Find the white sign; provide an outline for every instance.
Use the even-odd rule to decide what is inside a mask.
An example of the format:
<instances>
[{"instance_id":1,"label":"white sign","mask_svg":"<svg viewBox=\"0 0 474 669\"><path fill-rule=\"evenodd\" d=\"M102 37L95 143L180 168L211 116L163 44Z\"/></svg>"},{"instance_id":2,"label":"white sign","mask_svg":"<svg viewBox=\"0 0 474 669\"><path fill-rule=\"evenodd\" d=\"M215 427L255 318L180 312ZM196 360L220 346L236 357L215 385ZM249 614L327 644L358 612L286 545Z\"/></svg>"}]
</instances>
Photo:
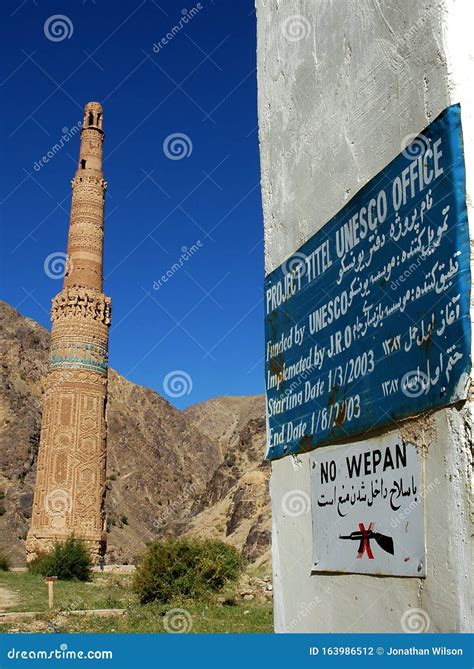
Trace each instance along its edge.
<instances>
[{"instance_id":1,"label":"white sign","mask_svg":"<svg viewBox=\"0 0 474 669\"><path fill-rule=\"evenodd\" d=\"M383 437L345 446L318 448L310 458L312 501L313 538L313 562L312 571L357 573L420 577L426 576L423 497L420 459L414 444L403 442L399 434L392 433Z\"/></svg>"}]
</instances>

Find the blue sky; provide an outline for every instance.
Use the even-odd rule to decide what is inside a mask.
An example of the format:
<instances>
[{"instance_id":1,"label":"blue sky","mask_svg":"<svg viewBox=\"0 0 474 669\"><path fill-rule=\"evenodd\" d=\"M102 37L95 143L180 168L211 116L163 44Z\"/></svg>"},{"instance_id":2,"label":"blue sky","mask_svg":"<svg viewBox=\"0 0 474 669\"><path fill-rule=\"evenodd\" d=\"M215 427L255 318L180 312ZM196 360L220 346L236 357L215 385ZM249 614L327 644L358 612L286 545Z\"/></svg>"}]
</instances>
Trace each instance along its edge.
<instances>
[{"instance_id":1,"label":"blue sky","mask_svg":"<svg viewBox=\"0 0 474 669\"><path fill-rule=\"evenodd\" d=\"M45 259L51 254L66 251L72 177L77 165L79 137L70 130L81 121L83 104L96 99L104 105L104 173L109 185L106 202L104 290L113 300L113 319L110 337L110 365L131 380L165 394L162 382L176 371L185 371L185 395L166 397L179 407L223 394L254 394L263 392L263 232L259 180L255 56L255 14L252 0L210 0L199 3L167 0L38 2L38 0L2 2L3 48L1 84L3 102L1 120L3 159L1 163L2 236L1 241L1 298L49 328L50 299L61 289L61 281L45 273ZM162 286L158 279L194 244L199 250ZM185 134L182 159L169 159L166 149L175 133ZM65 135L70 137L48 162L40 160ZM160 42L177 25L169 43ZM181 394L178 378L174 387L174 394Z\"/></svg>"}]
</instances>

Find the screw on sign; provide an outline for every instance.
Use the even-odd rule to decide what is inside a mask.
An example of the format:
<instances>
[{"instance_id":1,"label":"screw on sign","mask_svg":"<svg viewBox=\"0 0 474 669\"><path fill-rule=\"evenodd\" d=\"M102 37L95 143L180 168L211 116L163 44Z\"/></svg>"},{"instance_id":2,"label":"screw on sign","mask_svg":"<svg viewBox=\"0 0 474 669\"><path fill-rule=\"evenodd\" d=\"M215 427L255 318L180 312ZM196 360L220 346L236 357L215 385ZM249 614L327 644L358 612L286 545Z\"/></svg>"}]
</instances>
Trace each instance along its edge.
<instances>
[{"instance_id":1,"label":"screw on sign","mask_svg":"<svg viewBox=\"0 0 474 669\"><path fill-rule=\"evenodd\" d=\"M359 531L352 532L350 535L340 535L339 539L360 540L357 558L361 558L366 551L368 559L374 560L374 556L370 544L370 540L374 539L381 549L394 556L394 546L392 537L387 536L373 531L373 527L374 523L370 523L367 529L365 527L363 523L359 523Z\"/></svg>"}]
</instances>

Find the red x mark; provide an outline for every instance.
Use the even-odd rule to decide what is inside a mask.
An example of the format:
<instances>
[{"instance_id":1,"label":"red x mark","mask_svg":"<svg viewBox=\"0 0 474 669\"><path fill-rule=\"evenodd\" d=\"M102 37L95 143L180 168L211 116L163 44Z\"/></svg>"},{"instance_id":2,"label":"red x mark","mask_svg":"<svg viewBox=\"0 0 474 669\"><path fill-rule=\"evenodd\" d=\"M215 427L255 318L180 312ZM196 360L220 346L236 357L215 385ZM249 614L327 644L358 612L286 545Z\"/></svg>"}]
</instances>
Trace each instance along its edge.
<instances>
[{"instance_id":1,"label":"red x mark","mask_svg":"<svg viewBox=\"0 0 474 669\"><path fill-rule=\"evenodd\" d=\"M370 546L370 542L367 534L373 530L373 523L370 523L367 529L365 528L363 523L359 523L359 529L362 535L361 543L360 544L358 553L357 558L362 558L364 552L367 552L368 559L374 559L374 557Z\"/></svg>"}]
</instances>

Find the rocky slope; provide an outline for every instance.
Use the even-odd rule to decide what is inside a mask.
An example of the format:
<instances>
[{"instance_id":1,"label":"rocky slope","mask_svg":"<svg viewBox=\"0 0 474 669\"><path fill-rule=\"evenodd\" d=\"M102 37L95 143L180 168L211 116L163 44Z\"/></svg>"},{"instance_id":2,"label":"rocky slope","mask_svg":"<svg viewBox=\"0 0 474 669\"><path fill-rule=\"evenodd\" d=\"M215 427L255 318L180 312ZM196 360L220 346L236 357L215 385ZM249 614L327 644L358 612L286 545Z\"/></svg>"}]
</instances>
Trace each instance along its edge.
<instances>
[{"instance_id":1,"label":"rocky slope","mask_svg":"<svg viewBox=\"0 0 474 669\"><path fill-rule=\"evenodd\" d=\"M133 384L111 369L109 378L108 427L108 488L106 505L108 532L108 562L134 562L144 550L145 543L155 538L188 534L219 537L238 547L249 562L265 563L268 559L270 539L270 517L268 493L269 468L263 461L265 434L263 397L221 397L193 406L181 412L152 390ZM0 544L15 565L24 563L24 542L31 513L32 493L41 419L41 404L50 337L48 331L32 320L24 317L6 303L0 302L0 342L2 353L0 373Z\"/></svg>"}]
</instances>

